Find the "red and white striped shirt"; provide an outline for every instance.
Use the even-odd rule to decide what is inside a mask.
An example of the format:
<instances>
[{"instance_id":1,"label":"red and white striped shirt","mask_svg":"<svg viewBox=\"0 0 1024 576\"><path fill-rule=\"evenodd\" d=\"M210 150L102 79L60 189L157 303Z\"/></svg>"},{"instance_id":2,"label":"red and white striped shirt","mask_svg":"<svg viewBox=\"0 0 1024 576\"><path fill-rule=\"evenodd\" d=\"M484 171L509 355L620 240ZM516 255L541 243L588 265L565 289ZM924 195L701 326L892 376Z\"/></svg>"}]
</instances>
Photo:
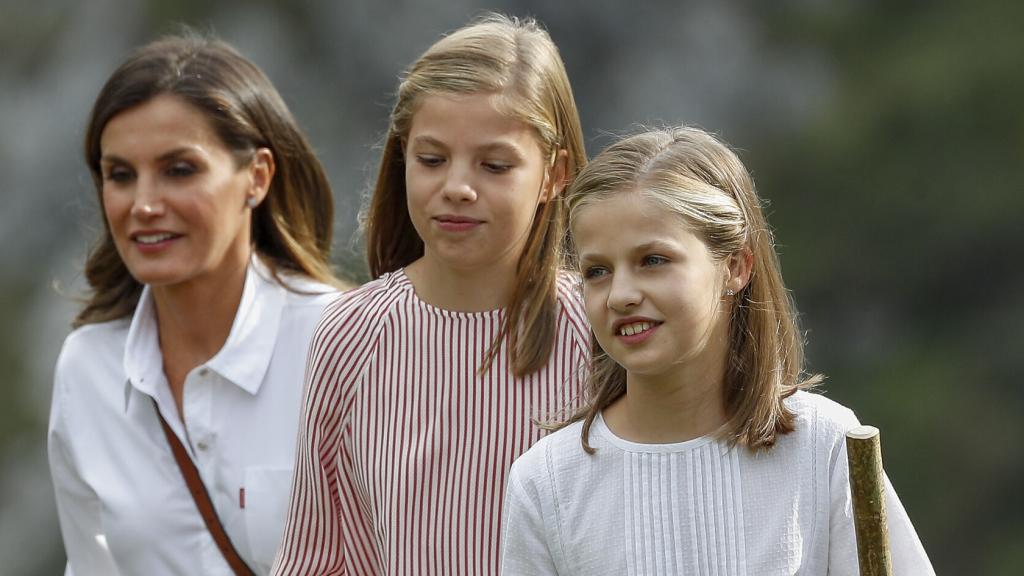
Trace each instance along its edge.
<instances>
[{"instance_id":1,"label":"red and white striped shirt","mask_svg":"<svg viewBox=\"0 0 1024 576\"><path fill-rule=\"evenodd\" d=\"M507 475L513 461L543 435L531 419L549 420L570 408L580 395L584 365L589 355L589 332L578 287L568 275L559 278L556 341L551 357L543 369L519 379L512 374L504 347L486 374L477 372L498 332L503 310L473 313L446 311L421 301L402 269L347 293L327 308L315 333L307 367L307 384L288 521L273 574L295 576L338 574L493 574L499 570L501 513Z\"/></svg>"}]
</instances>

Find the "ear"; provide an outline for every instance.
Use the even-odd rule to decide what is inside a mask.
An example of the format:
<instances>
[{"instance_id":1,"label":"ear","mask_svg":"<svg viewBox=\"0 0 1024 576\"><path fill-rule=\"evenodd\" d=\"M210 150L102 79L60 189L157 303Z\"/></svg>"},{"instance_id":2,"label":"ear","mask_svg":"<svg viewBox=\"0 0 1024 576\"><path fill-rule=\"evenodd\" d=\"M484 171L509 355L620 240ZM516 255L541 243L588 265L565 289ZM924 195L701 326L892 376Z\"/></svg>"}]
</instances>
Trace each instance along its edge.
<instances>
[{"instance_id":1,"label":"ear","mask_svg":"<svg viewBox=\"0 0 1024 576\"><path fill-rule=\"evenodd\" d=\"M566 149L559 149L551 166L546 168L539 203L543 203L556 198L563 192L567 184L568 176L568 154Z\"/></svg>"},{"instance_id":2,"label":"ear","mask_svg":"<svg viewBox=\"0 0 1024 576\"><path fill-rule=\"evenodd\" d=\"M729 256L726 262L726 275L725 290L730 290L736 293L740 292L749 284L753 271L753 255L748 245L741 248L741 249Z\"/></svg>"},{"instance_id":3,"label":"ear","mask_svg":"<svg viewBox=\"0 0 1024 576\"><path fill-rule=\"evenodd\" d=\"M268 192L276 170L275 160L272 152L267 148L258 148L255 153L248 169L251 179L251 185L247 195L247 203L251 204L258 205L263 201Z\"/></svg>"}]
</instances>

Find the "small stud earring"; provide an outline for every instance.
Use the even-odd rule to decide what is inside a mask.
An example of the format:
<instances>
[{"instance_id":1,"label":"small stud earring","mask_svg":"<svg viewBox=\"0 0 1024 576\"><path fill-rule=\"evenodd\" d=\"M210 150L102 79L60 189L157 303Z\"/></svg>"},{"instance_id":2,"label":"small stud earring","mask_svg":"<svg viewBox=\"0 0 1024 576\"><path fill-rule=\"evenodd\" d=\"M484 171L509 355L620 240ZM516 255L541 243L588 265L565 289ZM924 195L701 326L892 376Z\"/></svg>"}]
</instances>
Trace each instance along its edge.
<instances>
[{"instance_id":1,"label":"small stud earring","mask_svg":"<svg viewBox=\"0 0 1024 576\"><path fill-rule=\"evenodd\" d=\"M735 291L731 289L727 289L725 292L725 295L728 296L733 296L735 295Z\"/></svg>"},{"instance_id":2,"label":"small stud earring","mask_svg":"<svg viewBox=\"0 0 1024 576\"><path fill-rule=\"evenodd\" d=\"M257 208L258 204L258 203L256 198L252 196L248 196L246 200L246 206L251 209Z\"/></svg>"}]
</instances>

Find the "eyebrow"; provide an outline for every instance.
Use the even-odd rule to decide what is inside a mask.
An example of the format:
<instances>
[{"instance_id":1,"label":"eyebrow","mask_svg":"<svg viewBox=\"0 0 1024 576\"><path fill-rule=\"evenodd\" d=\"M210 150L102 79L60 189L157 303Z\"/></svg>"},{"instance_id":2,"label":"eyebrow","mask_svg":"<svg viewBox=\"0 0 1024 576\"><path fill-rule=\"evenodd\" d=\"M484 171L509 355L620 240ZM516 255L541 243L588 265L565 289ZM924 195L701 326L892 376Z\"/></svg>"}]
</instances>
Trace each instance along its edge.
<instances>
[{"instance_id":1,"label":"eyebrow","mask_svg":"<svg viewBox=\"0 0 1024 576\"><path fill-rule=\"evenodd\" d=\"M179 147L164 153L157 157L157 162L162 162L182 156L190 152L200 152L199 147ZM114 154L107 154L100 157L100 163L114 164L118 163L131 165L130 161Z\"/></svg>"},{"instance_id":2,"label":"eyebrow","mask_svg":"<svg viewBox=\"0 0 1024 576\"><path fill-rule=\"evenodd\" d=\"M669 252L675 254L680 254L682 250L670 243L659 240L653 240L638 245L630 249L631 254L644 254L652 252ZM598 261L602 259L600 254L596 254L591 252L581 252L578 257L579 262Z\"/></svg>"},{"instance_id":3,"label":"eyebrow","mask_svg":"<svg viewBox=\"0 0 1024 576\"><path fill-rule=\"evenodd\" d=\"M646 242L637 246L631 250L635 253L642 253L654 251L663 251L680 252L679 248L671 243L658 240L651 240L653 241Z\"/></svg>"},{"instance_id":4,"label":"eyebrow","mask_svg":"<svg viewBox=\"0 0 1024 576\"><path fill-rule=\"evenodd\" d=\"M485 144L476 149L480 152L487 153L495 152L512 154L518 158L523 158L523 153L520 147L510 142L502 141L497 141ZM448 149L450 147L440 140L430 135L418 135L409 142L413 145L422 145L433 146L444 149Z\"/></svg>"}]
</instances>

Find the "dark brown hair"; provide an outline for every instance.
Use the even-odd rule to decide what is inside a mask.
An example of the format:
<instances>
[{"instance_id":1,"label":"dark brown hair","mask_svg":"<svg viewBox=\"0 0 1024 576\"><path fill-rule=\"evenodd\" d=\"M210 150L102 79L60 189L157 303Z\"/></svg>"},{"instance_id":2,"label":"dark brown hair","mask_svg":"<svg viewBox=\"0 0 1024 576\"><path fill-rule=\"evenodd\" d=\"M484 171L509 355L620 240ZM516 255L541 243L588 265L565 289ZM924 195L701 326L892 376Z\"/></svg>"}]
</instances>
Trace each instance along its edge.
<instances>
[{"instance_id":1,"label":"dark brown hair","mask_svg":"<svg viewBox=\"0 0 1024 576\"><path fill-rule=\"evenodd\" d=\"M113 73L97 96L88 123L84 145L85 158L102 206L101 137L106 124L117 115L165 93L178 97L203 113L223 143L232 151L240 166L250 161L258 148L268 148L274 156L276 170L266 197L252 213L252 239L255 249L276 276L282 271L296 272L325 283L337 285L329 263L333 226L333 196L321 165L283 100L262 71L225 42L187 30L179 34L164 37L135 50ZM111 320L132 314L143 286L132 277L116 249L106 222L100 239L87 258L85 276L91 290L84 307L74 321L74 326Z\"/></svg>"},{"instance_id":2,"label":"dark brown hair","mask_svg":"<svg viewBox=\"0 0 1024 576\"><path fill-rule=\"evenodd\" d=\"M521 20L491 14L439 40L411 65L400 84L374 190L364 221L369 268L373 277L404 267L424 255L424 244L413 226L407 209L403 140L407 137L413 117L424 96L435 94L497 93L504 112L534 129L544 157L554 159L560 150L567 150L567 183L586 162L580 121L563 61L549 35L532 19ZM556 282L560 261L560 245L564 231L562 202L552 199L538 208L524 249L518 260L515 289L499 334L483 366L488 367L503 339L507 336L513 373L520 376L543 368L554 345L557 304Z\"/></svg>"}]
</instances>

